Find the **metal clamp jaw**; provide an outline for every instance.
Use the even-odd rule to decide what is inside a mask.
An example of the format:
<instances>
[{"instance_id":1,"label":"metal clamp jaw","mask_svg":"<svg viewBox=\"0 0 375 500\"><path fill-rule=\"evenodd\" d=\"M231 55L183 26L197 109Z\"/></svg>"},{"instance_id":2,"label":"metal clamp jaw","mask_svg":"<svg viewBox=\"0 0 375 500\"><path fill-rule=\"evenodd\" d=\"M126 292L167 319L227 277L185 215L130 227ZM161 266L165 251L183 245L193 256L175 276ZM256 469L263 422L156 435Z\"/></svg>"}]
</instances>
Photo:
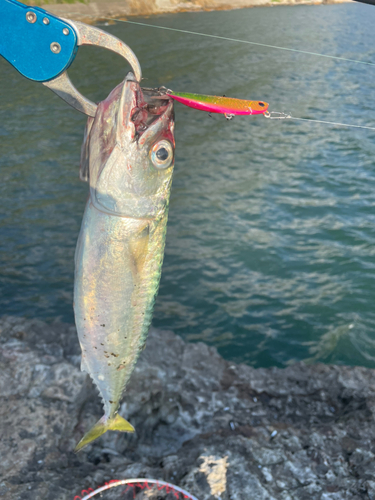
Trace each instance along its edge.
<instances>
[{"instance_id":1,"label":"metal clamp jaw","mask_svg":"<svg viewBox=\"0 0 375 500\"><path fill-rule=\"evenodd\" d=\"M117 53L126 59L130 65L137 81L140 82L142 77L141 68L138 60L134 53L126 44L116 37L107 33L104 31L77 21L63 20L72 26L77 35L77 45L94 45L106 48ZM97 105L79 93L72 83L68 75L66 70L52 80L42 83L58 95L70 105L79 111L89 116L95 117Z\"/></svg>"},{"instance_id":2,"label":"metal clamp jaw","mask_svg":"<svg viewBox=\"0 0 375 500\"><path fill-rule=\"evenodd\" d=\"M96 45L106 48L123 56L130 64L137 81L141 81L141 70L140 65L133 51L121 40L95 27L65 19L61 19L41 8L27 6L15 0L0 0L0 54L25 77L42 83L49 88L77 110L89 116L95 116L97 105L82 96L74 86L67 75L67 71L74 59L80 45Z\"/></svg>"}]
</instances>

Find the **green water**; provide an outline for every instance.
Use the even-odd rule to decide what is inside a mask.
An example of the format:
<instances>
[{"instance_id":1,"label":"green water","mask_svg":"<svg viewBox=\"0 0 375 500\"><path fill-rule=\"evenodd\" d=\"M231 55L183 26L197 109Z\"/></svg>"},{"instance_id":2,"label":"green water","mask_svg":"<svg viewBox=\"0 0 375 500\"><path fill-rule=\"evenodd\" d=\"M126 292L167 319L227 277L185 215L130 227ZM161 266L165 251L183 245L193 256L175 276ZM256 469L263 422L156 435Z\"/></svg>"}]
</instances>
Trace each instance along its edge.
<instances>
[{"instance_id":1,"label":"green water","mask_svg":"<svg viewBox=\"0 0 375 500\"><path fill-rule=\"evenodd\" d=\"M171 329L186 339L214 344L226 358L259 366L281 366L299 360L307 360L374 366L375 352L375 166L375 134L371 131L287 121L272 121L259 117L239 117L230 121L176 105L176 164L172 192L165 262L154 318L155 326ZM78 180L79 155L85 119L41 85L27 81L1 59L0 64L0 313L72 322L73 255L88 188ZM104 27L128 43L137 54L143 69L145 87L164 85L178 91L213 94L268 101L272 110L292 112L293 116L375 126L375 67L125 24ZM353 4L263 8L221 12L193 13L159 16L138 21L298 49L375 62L374 34L375 7ZM128 71L120 57L96 48L81 48L69 75L83 93L94 100L103 99Z\"/></svg>"}]
</instances>

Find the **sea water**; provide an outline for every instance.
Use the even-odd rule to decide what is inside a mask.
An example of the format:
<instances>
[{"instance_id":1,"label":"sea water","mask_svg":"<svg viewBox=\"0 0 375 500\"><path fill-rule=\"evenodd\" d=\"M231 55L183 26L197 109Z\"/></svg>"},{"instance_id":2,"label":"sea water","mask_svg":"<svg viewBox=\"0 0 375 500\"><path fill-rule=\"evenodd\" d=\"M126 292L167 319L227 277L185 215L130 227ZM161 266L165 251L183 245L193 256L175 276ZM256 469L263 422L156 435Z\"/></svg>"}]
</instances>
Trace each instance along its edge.
<instances>
[{"instance_id":1,"label":"sea water","mask_svg":"<svg viewBox=\"0 0 375 500\"><path fill-rule=\"evenodd\" d=\"M155 307L154 326L172 330L188 341L203 341L217 347L224 358L257 366L282 366L300 360L375 366L375 132L288 120L272 121L259 116L237 117L228 123L222 115L212 116L176 104L176 162L170 206L166 251L160 290ZM85 118L41 85L22 78L10 65L0 59L0 313L50 320L74 321L72 305L74 249L89 188L78 180L79 159ZM260 46L121 23L107 26L99 26L127 42L140 59L146 88L164 85L174 90L269 101L271 110L291 112L293 116L375 127L375 67ZM242 10L173 14L131 20L151 24L375 63L374 35L375 7L356 4L258 8ZM121 58L102 49L83 46L68 74L84 95L100 101L122 80L129 68Z\"/></svg>"}]
</instances>

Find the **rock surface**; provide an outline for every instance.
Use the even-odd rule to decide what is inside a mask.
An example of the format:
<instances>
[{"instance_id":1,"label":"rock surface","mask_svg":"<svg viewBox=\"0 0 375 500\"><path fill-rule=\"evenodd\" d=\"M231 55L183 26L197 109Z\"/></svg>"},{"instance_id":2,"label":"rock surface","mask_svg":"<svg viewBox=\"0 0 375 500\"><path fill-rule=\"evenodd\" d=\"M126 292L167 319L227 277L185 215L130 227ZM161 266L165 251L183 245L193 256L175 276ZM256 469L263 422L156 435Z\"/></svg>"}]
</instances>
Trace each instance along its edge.
<instances>
[{"instance_id":1,"label":"rock surface","mask_svg":"<svg viewBox=\"0 0 375 500\"><path fill-rule=\"evenodd\" d=\"M74 326L55 323L48 325L40 321L4 316L0 321L0 396L1 400L0 439L0 497L7 500L61 500L78 498L82 489L95 488L112 479L147 477L169 481L186 489L202 500L304 500L326 500L375 499L375 424L375 371L359 367L296 364L285 369L256 369L243 365L234 365L222 359L214 349L201 343L187 344L171 332L153 330L132 377L120 412L136 427L136 434L108 433L78 455L71 452L84 431L102 415L100 399L89 378L79 370L79 348ZM213 468L219 479L213 481Z\"/></svg>"}]
</instances>

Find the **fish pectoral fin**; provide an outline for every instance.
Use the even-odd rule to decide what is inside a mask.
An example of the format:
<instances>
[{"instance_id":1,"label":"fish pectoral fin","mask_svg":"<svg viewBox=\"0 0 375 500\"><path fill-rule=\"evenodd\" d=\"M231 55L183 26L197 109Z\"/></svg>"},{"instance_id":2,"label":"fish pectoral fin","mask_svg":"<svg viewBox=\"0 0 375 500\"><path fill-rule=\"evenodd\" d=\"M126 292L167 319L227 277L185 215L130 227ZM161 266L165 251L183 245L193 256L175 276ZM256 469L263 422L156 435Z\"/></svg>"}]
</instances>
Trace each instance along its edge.
<instances>
[{"instance_id":1,"label":"fish pectoral fin","mask_svg":"<svg viewBox=\"0 0 375 500\"><path fill-rule=\"evenodd\" d=\"M149 233L149 226L147 225L139 234L129 240L129 248L131 253L132 259L132 266L133 274L140 274L142 271L144 266L148 251L149 241L150 236Z\"/></svg>"},{"instance_id":2,"label":"fish pectoral fin","mask_svg":"<svg viewBox=\"0 0 375 500\"><path fill-rule=\"evenodd\" d=\"M111 418L103 416L83 437L79 442L76 447L74 451L77 452L83 449L84 447L92 442L109 430L113 431L130 432L134 432L135 430L131 424L118 414Z\"/></svg>"}]
</instances>

